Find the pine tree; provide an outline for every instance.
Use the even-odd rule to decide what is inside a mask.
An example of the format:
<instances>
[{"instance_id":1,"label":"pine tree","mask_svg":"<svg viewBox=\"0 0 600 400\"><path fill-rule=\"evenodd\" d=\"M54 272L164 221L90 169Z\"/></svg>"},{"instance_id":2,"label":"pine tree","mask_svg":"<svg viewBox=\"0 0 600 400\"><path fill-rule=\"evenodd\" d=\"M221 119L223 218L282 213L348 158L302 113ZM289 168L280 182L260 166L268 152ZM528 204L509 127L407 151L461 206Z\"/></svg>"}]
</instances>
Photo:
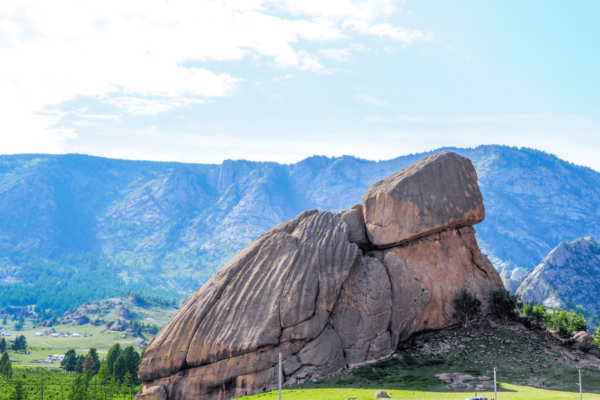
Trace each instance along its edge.
<instances>
[{"instance_id":1,"label":"pine tree","mask_svg":"<svg viewBox=\"0 0 600 400\"><path fill-rule=\"evenodd\" d=\"M94 365L93 374L97 374L100 368L101 364L97 351L95 348L90 348L89 353L88 351L88 356L92 358Z\"/></svg>"},{"instance_id":2,"label":"pine tree","mask_svg":"<svg viewBox=\"0 0 600 400\"><path fill-rule=\"evenodd\" d=\"M111 375L114 375L114 364L119 356L123 353L122 352L120 345L118 343L111 347L111 348L108 353L106 361L107 361L108 368Z\"/></svg>"},{"instance_id":3,"label":"pine tree","mask_svg":"<svg viewBox=\"0 0 600 400\"><path fill-rule=\"evenodd\" d=\"M126 360L124 355L120 355L115 362L114 365L113 375L116 381L123 382L125 375L128 372Z\"/></svg>"},{"instance_id":4,"label":"pine tree","mask_svg":"<svg viewBox=\"0 0 600 400\"><path fill-rule=\"evenodd\" d=\"M7 323L7 319L5 314L2 322L2 323L5 327Z\"/></svg>"},{"instance_id":5,"label":"pine tree","mask_svg":"<svg viewBox=\"0 0 600 400\"><path fill-rule=\"evenodd\" d=\"M9 361L10 358L7 351L4 351L1 357L0 358L0 374L1 372L3 367L5 363Z\"/></svg>"},{"instance_id":6,"label":"pine tree","mask_svg":"<svg viewBox=\"0 0 600 400\"><path fill-rule=\"evenodd\" d=\"M83 356L78 356L77 358L77 362L75 368L75 372L79 373L77 374L82 374L84 373L84 369L85 357Z\"/></svg>"},{"instance_id":7,"label":"pine tree","mask_svg":"<svg viewBox=\"0 0 600 400\"><path fill-rule=\"evenodd\" d=\"M71 349L65 353L65 357L61 363L61 368L63 368L67 371L71 372L75 371L77 364L77 356L75 350Z\"/></svg>"},{"instance_id":8,"label":"pine tree","mask_svg":"<svg viewBox=\"0 0 600 400\"><path fill-rule=\"evenodd\" d=\"M101 383L104 384L108 383L111 379L111 375L107 362L103 362L99 368L98 377Z\"/></svg>"},{"instance_id":9,"label":"pine tree","mask_svg":"<svg viewBox=\"0 0 600 400\"><path fill-rule=\"evenodd\" d=\"M68 400L88 400L87 393L87 385L84 378L81 376L77 376L73 384L72 389L69 395Z\"/></svg>"},{"instance_id":10,"label":"pine tree","mask_svg":"<svg viewBox=\"0 0 600 400\"><path fill-rule=\"evenodd\" d=\"M4 352L5 351L7 346L5 338L2 338L0 341L0 352Z\"/></svg>"},{"instance_id":11,"label":"pine tree","mask_svg":"<svg viewBox=\"0 0 600 400\"><path fill-rule=\"evenodd\" d=\"M127 366L127 369L131 376L134 381L134 384L137 384L137 377L140 361L140 357L133 346L128 346L123 350L123 354L125 358Z\"/></svg>"},{"instance_id":12,"label":"pine tree","mask_svg":"<svg viewBox=\"0 0 600 400\"><path fill-rule=\"evenodd\" d=\"M25 390L23 386L23 384L21 380L18 380L13 388L13 391L10 397L9 396L9 400L24 400L26 399L26 395Z\"/></svg>"},{"instance_id":13,"label":"pine tree","mask_svg":"<svg viewBox=\"0 0 600 400\"><path fill-rule=\"evenodd\" d=\"M12 365L11 361L7 361L4 365L2 369L2 374L6 380L13 378L12 377Z\"/></svg>"},{"instance_id":14,"label":"pine tree","mask_svg":"<svg viewBox=\"0 0 600 400\"><path fill-rule=\"evenodd\" d=\"M86 374L89 370L93 375L93 371L95 367L95 366L94 362L91 356L88 355L85 359L85 361L83 365L83 370Z\"/></svg>"}]
</instances>

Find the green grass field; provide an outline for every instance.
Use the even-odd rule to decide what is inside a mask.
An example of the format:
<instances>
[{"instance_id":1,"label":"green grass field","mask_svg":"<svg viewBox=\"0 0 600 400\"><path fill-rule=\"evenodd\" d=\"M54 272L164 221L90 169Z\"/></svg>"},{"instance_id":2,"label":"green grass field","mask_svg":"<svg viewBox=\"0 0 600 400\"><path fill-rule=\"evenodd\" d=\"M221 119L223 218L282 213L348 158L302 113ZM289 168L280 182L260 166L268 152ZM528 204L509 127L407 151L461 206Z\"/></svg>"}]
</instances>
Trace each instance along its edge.
<instances>
[{"instance_id":1,"label":"green grass field","mask_svg":"<svg viewBox=\"0 0 600 400\"><path fill-rule=\"evenodd\" d=\"M377 390L386 390L392 399L461 399L475 395L475 388L463 389L450 389L440 383L435 374L460 372L472 375L493 377L493 365L498 367L498 400L558 399L579 399L578 372L577 368L557 362L553 357L544 353L548 344L539 338L509 332L495 331L491 333L471 332L474 341L466 343L469 354L452 350L442 355L425 354L415 348L399 353L399 357L389 359L343 371L329 378L315 382L308 382L283 389L283 399L288 400L312 399L319 400L373 399ZM600 371L597 367L587 366L582 368L582 383L584 391L584 399L600 399ZM277 399L277 390L248 397L250 399ZM453 340L451 336L433 338L428 344L435 346L443 340ZM478 394L493 398L493 387L478 391ZM543 381L547 388L541 389L534 386ZM511 343L502 343L502 339L510 339ZM534 366L534 373L530 373L530 366Z\"/></svg>"},{"instance_id":2,"label":"green grass field","mask_svg":"<svg viewBox=\"0 0 600 400\"><path fill-rule=\"evenodd\" d=\"M106 326L93 326L88 324L80 325L61 325L52 327L58 332L62 331L73 333L79 333L81 337L66 337L35 336L36 332L43 332L50 328L36 328L27 321L22 331L16 331L9 329L16 321L8 321L7 326L12 335L5 338L13 340L20 335L25 335L30 355L9 351L10 357L16 361L15 366L59 367L59 363L46 364L39 362L49 355L64 354L68 349L73 349L79 354L86 354L90 348L96 348L101 358L114 344L118 343L123 347L135 344L136 337L128 336L124 338L119 334L99 334ZM156 304L148 304L139 306L135 305L126 298L108 300L119 301L130 311L130 315L147 324L155 324L162 327L176 313L176 309ZM116 311L113 307L108 314L104 317L105 321L113 321L117 319ZM149 342L154 335L144 334L144 338Z\"/></svg>"},{"instance_id":3,"label":"green grass field","mask_svg":"<svg viewBox=\"0 0 600 400\"><path fill-rule=\"evenodd\" d=\"M344 400L354 398L358 400L374 399L375 389L352 389L340 388L338 389L285 389L282 393L282 400ZM579 393L538 389L532 387L503 384L498 393L498 400L558 400L579 399ZM475 395L474 391L462 390L450 393L426 391L389 389L383 386L380 390L386 390L391 399L401 400L461 400ZM278 398L278 391L272 391L267 393L246 397L244 399L259 399L269 400ZM595 400L600 399L600 395L592 393L583 393L583 400ZM477 393L493 400L493 391Z\"/></svg>"}]
</instances>

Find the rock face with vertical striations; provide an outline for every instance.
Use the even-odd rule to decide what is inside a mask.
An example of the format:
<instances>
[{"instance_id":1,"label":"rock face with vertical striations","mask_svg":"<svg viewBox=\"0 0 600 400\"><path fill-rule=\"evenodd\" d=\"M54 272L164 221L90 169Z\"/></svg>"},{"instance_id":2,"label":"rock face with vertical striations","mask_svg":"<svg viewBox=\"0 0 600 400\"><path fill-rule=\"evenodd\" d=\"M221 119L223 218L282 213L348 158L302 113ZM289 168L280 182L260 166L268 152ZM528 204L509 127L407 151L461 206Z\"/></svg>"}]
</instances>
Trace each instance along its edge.
<instances>
[{"instance_id":1,"label":"rock face with vertical striations","mask_svg":"<svg viewBox=\"0 0 600 400\"><path fill-rule=\"evenodd\" d=\"M451 300L459 290L466 288L482 300L484 312L489 312L489 292L502 287L502 280L485 255L480 252L471 225L483 219L484 210L474 171L469 161L452 153L445 152L428 158L375 184L365 195L365 204L337 214L308 210L274 227L239 253L206 284L197 290L148 346L139 370L144 389L137 397L149 400L228 399L274 389L278 381L278 356L282 354L285 385L321 379L348 367L388 357L397 349L398 343L423 330L445 328L456 324Z\"/></svg>"}]
</instances>

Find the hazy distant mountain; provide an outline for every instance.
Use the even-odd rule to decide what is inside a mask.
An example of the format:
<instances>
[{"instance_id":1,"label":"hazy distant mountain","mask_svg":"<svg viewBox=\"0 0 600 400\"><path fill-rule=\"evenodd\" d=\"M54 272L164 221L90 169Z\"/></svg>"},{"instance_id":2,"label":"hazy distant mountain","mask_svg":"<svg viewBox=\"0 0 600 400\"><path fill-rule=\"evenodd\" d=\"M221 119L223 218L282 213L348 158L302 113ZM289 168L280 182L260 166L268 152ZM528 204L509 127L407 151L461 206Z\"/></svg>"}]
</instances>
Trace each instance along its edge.
<instances>
[{"instance_id":1,"label":"hazy distant mountain","mask_svg":"<svg viewBox=\"0 0 600 400\"><path fill-rule=\"evenodd\" d=\"M39 292L52 293L59 285L68 295L73 278L79 282L80 300L92 289L104 284L106 295L130 288L159 290L166 294L189 293L203 283L235 253L272 226L308 208L341 210L361 201L362 194L372 183L440 150L377 162L347 156L336 158L316 156L291 165L272 163L228 160L219 165L115 160L81 155L26 155L0 156L0 282L0 301L11 300L25 283L36 283ZM477 169L487 211L486 220L475 227L482 249L504 276L508 276L514 267L533 268L560 242L600 234L600 173L574 165L540 151L496 146L482 146L472 149L448 149L470 158Z\"/></svg>"}]
</instances>

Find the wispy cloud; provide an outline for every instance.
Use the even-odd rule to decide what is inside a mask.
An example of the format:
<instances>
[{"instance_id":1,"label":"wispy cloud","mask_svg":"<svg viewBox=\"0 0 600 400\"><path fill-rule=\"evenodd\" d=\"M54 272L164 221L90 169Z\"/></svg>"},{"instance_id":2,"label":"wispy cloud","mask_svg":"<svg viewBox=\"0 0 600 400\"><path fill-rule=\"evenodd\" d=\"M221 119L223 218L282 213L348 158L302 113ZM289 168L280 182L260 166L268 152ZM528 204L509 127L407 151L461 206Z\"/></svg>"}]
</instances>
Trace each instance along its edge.
<instances>
[{"instance_id":1,"label":"wispy cloud","mask_svg":"<svg viewBox=\"0 0 600 400\"><path fill-rule=\"evenodd\" d=\"M83 117L91 119L95 119L108 120L118 121L122 118L121 117L120 115L116 115L96 114L97 115L89 114L78 114L82 117Z\"/></svg>"},{"instance_id":2,"label":"wispy cloud","mask_svg":"<svg viewBox=\"0 0 600 400\"><path fill-rule=\"evenodd\" d=\"M176 108L184 107L193 104L204 103L204 100L187 98L171 98L155 100L131 97L117 97L105 101L108 103L116 106L125 110L130 114L135 115L156 115L160 113L167 112Z\"/></svg>"},{"instance_id":3,"label":"wispy cloud","mask_svg":"<svg viewBox=\"0 0 600 400\"><path fill-rule=\"evenodd\" d=\"M386 105L388 104L384 101L379 100L371 96L363 94L359 94L354 97L368 103L375 105Z\"/></svg>"},{"instance_id":4,"label":"wispy cloud","mask_svg":"<svg viewBox=\"0 0 600 400\"><path fill-rule=\"evenodd\" d=\"M417 42L425 42L432 41L435 36L433 32L425 32L418 30L401 27L394 27L388 23L378 24L371 26L367 29L367 33L381 37L387 37L393 40L403 42L405 47L406 46L413 44Z\"/></svg>"}]
</instances>

